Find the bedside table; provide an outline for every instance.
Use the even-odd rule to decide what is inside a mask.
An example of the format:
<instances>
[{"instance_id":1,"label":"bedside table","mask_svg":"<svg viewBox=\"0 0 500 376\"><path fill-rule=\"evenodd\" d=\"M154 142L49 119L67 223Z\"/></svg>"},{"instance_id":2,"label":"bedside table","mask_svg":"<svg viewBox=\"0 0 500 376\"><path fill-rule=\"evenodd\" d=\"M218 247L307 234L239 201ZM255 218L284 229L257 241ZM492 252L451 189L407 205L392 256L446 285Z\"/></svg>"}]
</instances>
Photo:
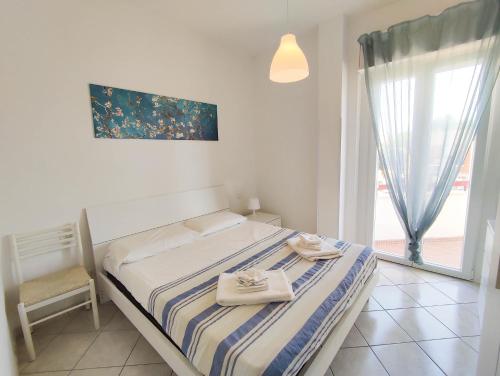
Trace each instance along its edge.
<instances>
[{"instance_id":1,"label":"bedside table","mask_svg":"<svg viewBox=\"0 0 500 376\"><path fill-rule=\"evenodd\" d=\"M254 214L251 214L246 216L248 220L250 220L265 223L276 226L281 227L281 216L279 215L267 213L259 211Z\"/></svg>"}]
</instances>

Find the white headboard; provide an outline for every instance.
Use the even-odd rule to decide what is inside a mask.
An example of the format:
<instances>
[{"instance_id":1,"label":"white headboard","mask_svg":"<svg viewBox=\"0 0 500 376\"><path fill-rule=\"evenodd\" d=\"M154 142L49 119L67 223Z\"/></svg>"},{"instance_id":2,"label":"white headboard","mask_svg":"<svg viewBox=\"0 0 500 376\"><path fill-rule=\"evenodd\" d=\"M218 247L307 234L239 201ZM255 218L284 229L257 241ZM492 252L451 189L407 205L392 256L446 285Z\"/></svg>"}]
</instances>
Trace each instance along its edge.
<instances>
[{"instance_id":1,"label":"white headboard","mask_svg":"<svg viewBox=\"0 0 500 376\"><path fill-rule=\"evenodd\" d=\"M97 275L102 271L102 261L105 255L107 243L118 238L183 221L187 219L223 210L230 208L224 185L175 193L91 207L86 209L87 216L94 253L94 258Z\"/></svg>"},{"instance_id":2,"label":"white headboard","mask_svg":"<svg viewBox=\"0 0 500 376\"><path fill-rule=\"evenodd\" d=\"M223 186L216 186L207 188L175 193L92 207L86 209L92 242L93 246L125 236L178 222L195 217L229 208L229 203Z\"/></svg>"}]
</instances>

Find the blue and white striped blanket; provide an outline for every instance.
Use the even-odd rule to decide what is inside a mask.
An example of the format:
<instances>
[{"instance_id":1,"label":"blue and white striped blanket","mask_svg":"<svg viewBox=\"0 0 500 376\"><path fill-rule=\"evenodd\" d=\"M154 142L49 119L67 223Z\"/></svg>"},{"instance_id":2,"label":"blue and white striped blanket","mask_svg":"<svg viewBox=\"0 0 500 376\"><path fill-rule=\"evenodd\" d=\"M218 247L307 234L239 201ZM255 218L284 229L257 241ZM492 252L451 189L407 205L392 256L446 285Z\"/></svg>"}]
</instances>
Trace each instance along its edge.
<instances>
[{"instance_id":1,"label":"blue and white striped blanket","mask_svg":"<svg viewBox=\"0 0 500 376\"><path fill-rule=\"evenodd\" d=\"M213 376L228 375L295 375L320 346L359 290L370 276L376 265L376 260L371 248L329 239L344 251L344 256L338 259L311 262L303 259L288 247L286 240L298 234L294 231L280 228L270 235L211 264L202 269L154 289L149 297L148 310L197 369L203 374ZM223 307L215 303L216 287L219 274L223 272L233 272L252 267L267 269L283 268L292 284L296 297L292 302L232 307Z\"/></svg>"}]
</instances>

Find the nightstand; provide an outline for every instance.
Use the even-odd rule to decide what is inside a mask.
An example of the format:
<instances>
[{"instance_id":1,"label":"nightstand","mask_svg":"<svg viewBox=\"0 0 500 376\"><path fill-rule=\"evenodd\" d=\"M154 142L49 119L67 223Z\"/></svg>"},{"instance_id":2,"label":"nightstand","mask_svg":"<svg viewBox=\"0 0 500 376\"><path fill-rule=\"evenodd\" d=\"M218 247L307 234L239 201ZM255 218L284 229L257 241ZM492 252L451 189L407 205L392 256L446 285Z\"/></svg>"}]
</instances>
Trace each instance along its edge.
<instances>
[{"instance_id":1,"label":"nightstand","mask_svg":"<svg viewBox=\"0 0 500 376\"><path fill-rule=\"evenodd\" d=\"M259 211L254 214L247 215L248 220L250 220L265 223L276 226L281 227L281 216L276 214L272 214Z\"/></svg>"}]
</instances>

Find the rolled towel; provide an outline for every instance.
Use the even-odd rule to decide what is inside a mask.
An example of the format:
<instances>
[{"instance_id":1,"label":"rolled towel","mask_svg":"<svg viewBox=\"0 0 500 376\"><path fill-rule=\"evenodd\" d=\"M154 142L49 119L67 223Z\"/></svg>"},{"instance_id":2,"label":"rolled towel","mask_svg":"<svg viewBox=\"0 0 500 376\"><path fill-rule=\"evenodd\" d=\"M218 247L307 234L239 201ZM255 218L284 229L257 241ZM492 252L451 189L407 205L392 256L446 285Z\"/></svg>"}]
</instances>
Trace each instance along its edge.
<instances>
[{"instance_id":1,"label":"rolled towel","mask_svg":"<svg viewBox=\"0 0 500 376\"><path fill-rule=\"evenodd\" d=\"M299 234L300 239L303 246L313 246L321 245L322 241L322 240L319 236L315 234L314 234L303 233Z\"/></svg>"},{"instance_id":2,"label":"rolled towel","mask_svg":"<svg viewBox=\"0 0 500 376\"><path fill-rule=\"evenodd\" d=\"M222 273L219 277L216 295L216 302L220 305L225 306L244 305L263 304L273 302L291 301L295 296L292 287L286 275L282 269L266 271L268 289L261 291L251 292L243 294L238 291L237 274L229 273Z\"/></svg>"},{"instance_id":3,"label":"rolled towel","mask_svg":"<svg viewBox=\"0 0 500 376\"><path fill-rule=\"evenodd\" d=\"M250 268L250 269L239 271L235 273L239 283L245 286L250 286L258 284L267 279L267 275L265 270L258 269L254 268Z\"/></svg>"},{"instance_id":4,"label":"rolled towel","mask_svg":"<svg viewBox=\"0 0 500 376\"><path fill-rule=\"evenodd\" d=\"M302 257L310 261L315 261L325 259L331 259L335 258L342 257L342 251L336 248L332 245L325 241L322 244L322 248L319 250L313 250L300 246L300 237L294 237L287 240L288 245L297 253Z\"/></svg>"},{"instance_id":5,"label":"rolled towel","mask_svg":"<svg viewBox=\"0 0 500 376\"><path fill-rule=\"evenodd\" d=\"M236 277L237 287L238 292L242 293L246 293L267 290L269 286L267 280L268 278L265 270L252 268L247 270L239 271L235 273Z\"/></svg>"}]
</instances>

